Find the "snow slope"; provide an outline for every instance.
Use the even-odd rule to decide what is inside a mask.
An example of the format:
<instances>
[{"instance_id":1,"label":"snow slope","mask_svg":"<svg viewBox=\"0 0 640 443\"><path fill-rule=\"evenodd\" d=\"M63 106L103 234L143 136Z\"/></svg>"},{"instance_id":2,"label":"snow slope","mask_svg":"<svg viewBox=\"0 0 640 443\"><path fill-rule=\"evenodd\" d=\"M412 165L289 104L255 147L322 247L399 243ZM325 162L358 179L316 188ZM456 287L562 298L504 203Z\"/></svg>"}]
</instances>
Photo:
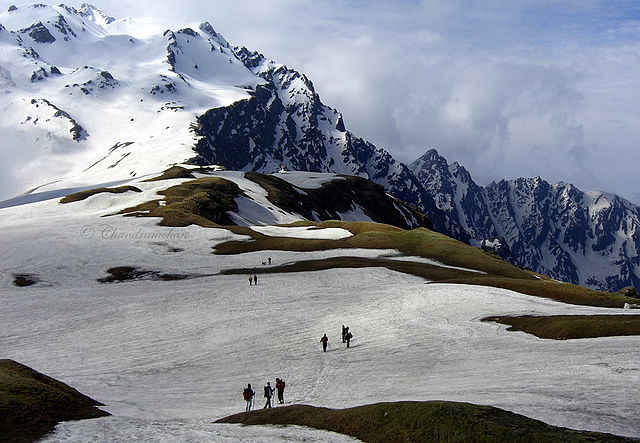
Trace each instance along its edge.
<instances>
[{"instance_id":1,"label":"snow slope","mask_svg":"<svg viewBox=\"0 0 640 443\"><path fill-rule=\"evenodd\" d=\"M13 174L25 178L25 189L64 177L66 187L81 186L87 183L106 182L140 176L192 158L194 145L198 139L189 129L196 116L213 107L225 106L249 96L247 91L263 81L250 72L234 54L228 42L206 22L194 27L153 33L133 20L117 20L86 4L79 8L63 5L53 6L29 4L19 6L17 10L0 12L0 88L2 94L0 124L5 148L20 154L19 168Z\"/></svg>"},{"instance_id":2,"label":"snow slope","mask_svg":"<svg viewBox=\"0 0 640 443\"><path fill-rule=\"evenodd\" d=\"M319 272L260 275L257 287L247 285L246 276L212 275L223 269L259 266L268 255L274 265L306 259L343 255L378 257L398 252L386 250L340 250L309 253L269 251L228 256L212 255L212 247L226 239L248 240L223 229L160 227L153 218L99 217L153 196L157 190L182 181L138 183L143 193L101 194L65 206L51 200L0 209L0 304L2 308L0 343L4 358L14 359L56 378L101 401L114 416L101 420L63 423L49 441L124 441L150 436L157 440L272 441L284 440L348 441L339 437L297 429L254 429L212 425L213 419L244 410L241 391L247 382L258 388L280 376L287 381L286 401L331 407L346 407L382 401L443 399L493 405L562 426L640 436L637 418L640 366L636 352L640 337L605 338L568 341L541 340L523 333L507 332L503 326L479 322L486 315L617 313L625 311L572 306L494 288L425 283L422 279L379 268L325 270ZM192 274L200 277L177 281L138 280L114 284L98 283L108 268L126 265L159 272ZM10 284L14 273L36 273L42 282L25 289ZM338 337L341 324L349 325L355 337L352 349L345 350ZM330 338L329 352L322 354L319 339L325 331Z\"/></svg>"}]
</instances>

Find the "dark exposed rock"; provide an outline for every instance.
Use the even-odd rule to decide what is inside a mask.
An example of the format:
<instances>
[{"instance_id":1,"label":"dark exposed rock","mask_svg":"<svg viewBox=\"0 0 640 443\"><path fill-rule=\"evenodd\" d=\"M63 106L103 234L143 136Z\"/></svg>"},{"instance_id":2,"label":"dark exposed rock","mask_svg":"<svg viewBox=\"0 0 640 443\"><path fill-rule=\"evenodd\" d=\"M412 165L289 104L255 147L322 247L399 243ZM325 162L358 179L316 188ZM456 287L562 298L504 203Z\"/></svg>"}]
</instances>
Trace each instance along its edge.
<instances>
[{"instance_id":1,"label":"dark exposed rock","mask_svg":"<svg viewBox=\"0 0 640 443\"><path fill-rule=\"evenodd\" d=\"M188 35L192 37L199 37L199 34L192 29L190 28L183 28L178 31L178 33Z\"/></svg>"},{"instance_id":2,"label":"dark exposed rock","mask_svg":"<svg viewBox=\"0 0 640 443\"><path fill-rule=\"evenodd\" d=\"M41 23L43 22L39 22L27 28L21 30L18 32L28 34L32 39L39 43L52 43L56 41L55 37L51 34L48 28Z\"/></svg>"},{"instance_id":3,"label":"dark exposed rock","mask_svg":"<svg viewBox=\"0 0 640 443\"><path fill-rule=\"evenodd\" d=\"M42 67L39 68L39 69L33 72L30 78L30 81L33 82L44 80L44 79L49 77L49 73Z\"/></svg>"},{"instance_id":4,"label":"dark exposed rock","mask_svg":"<svg viewBox=\"0 0 640 443\"><path fill-rule=\"evenodd\" d=\"M10 5L8 9L8 12L12 12L17 10L18 8L14 5Z\"/></svg>"},{"instance_id":5,"label":"dark exposed rock","mask_svg":"<svg viewBox=\"0 0 640 443\"><path fill-rule=\"evenodd\" d=\"M26 287L31 286L39 282L38 276L34 274L14 274L14 278L13 285L20 287Z\"/></svg>"},{"instance_id":6,"label":"dark exposed rock","mask_svg":"<svg viewBox=\"0 0 640 443\"><path fill-rule=\"evenodd\" d=\"M346 130L342 114L340 114L337 121L336 126L336 130L340 131L341 132L345 132Z\"/></svg>"},{"instance_id":7,"label":"dark exposed rock","mask_svg":"<svg viewBox=\"0 0 640 443\"><path fill-rule=\"evenodd\" d=\"M66 119L69 123L71 127L69 131L71 134L73 140L78 142L83 140L87 138L88 134L86 130L74 119L65 111L59 108L46 99L32 99L31 102L33 104L37 107L41 103L46 105L50 107L54 110L54 117Z\"/></svg>"},{"instance_id":8,"label":"dark exposed rock","mask_svg":"<svg viewBox=\"0 0 640 443\"><path fill-rule=\"evenodd\" d=\"M29 49L23 49L23 56L26 58L30 58L34 60L36 60L40 58L39 54L31 47L27 48Z\"/></svg>"},{"instance_id":9,"label":"dark exposed rock","mask_svg":"<svg viewBox=\"0 0 640 443\"><path fill-rule=\"evenodd\" d=\"M212 26L209 22L204 22L199 25L199 29L209 35L213 37L217 37L218 34L217 34Z\"/></svg>"},{"instance_id":10,"label":"dark exposed rock","mask_svg":"<svg viewBox=\"0 0 640 443\"><path fill-rule=\"evenodd\" d=\"M62 75L61 71L55 66L51 66L50 71L51 74L56 75Z\"/></svg>"},{"instance_id":11,"label":"dark exposed rock","mask_svg":"<svg viewBox=\"0 0 640 443\"><path fill-rule=\"evenodd\" d=\"M62 15L58 15L54 23L53 23L55 28L62 34L66 36L70 36L77 37L77 36L73 29Z\"/></svg>"}]
</instances>

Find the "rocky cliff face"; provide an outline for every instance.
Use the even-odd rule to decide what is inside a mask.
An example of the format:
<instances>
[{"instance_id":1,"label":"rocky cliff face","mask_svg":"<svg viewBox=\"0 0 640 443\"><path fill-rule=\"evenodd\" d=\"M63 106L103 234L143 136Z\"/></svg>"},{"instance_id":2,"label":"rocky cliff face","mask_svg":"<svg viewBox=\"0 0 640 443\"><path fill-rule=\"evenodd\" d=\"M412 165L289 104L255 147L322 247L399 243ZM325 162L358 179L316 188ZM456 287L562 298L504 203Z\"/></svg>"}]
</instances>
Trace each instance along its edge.
<instances>
[{"instance_id":1,"label":"rocky cliff face","mask_svg":"<svg viewBox=\"0 0 640 443\"><path fill-rule=\"evenodd\" d=\"M496 252L521 266L549 275L554 278L604 290L617 290L630 285L638 287L640 274L637 252L640 247L640 212L638 207L617 196L600 192L584 192L569 184L551 184L538 177L494 182L485 187L478 186L464 168L455 162L451 165L433 149L409 166L433 196L439 208L468 232L471 243Z\"/></svg>"},{"instance_id":2,"label":"rocky cliff face","mask_svg":"<svg viewBox=\"0 0 640 443\"><path fill-rule=\"evenodd\" d=\"M220 164L232 169L270 173L284 167L291 170L340 173L362 177L384 186L390 194L417 206L426 212L436 228L449 233L446 218L412 172L403 164L397 161L385 150L377 147L347 130L343 117L338 111L323 104L312 83L304 74L267 60L262 55L243 48L235 48L235 55L253 72L266 82L256 87L250 99L237 102L229 106L210 110L200 116L194 130L201 138L196 146L197 157L192 162L207 164Z\"/></svg>"}]
</instances>

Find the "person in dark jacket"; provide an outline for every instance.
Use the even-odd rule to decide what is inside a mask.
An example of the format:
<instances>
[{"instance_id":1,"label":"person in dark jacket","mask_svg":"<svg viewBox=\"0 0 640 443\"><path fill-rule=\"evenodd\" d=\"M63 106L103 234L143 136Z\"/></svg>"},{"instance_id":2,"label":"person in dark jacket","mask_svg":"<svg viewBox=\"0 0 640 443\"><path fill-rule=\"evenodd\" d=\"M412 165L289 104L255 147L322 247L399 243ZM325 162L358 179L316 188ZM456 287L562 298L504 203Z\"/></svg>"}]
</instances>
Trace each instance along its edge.
<instances>
[{"instance_id":1,"label":"person in dark jacket","mask_svg":"<svg viewBox=\"0 0 640 443\"><path fill-rule=\"evenodd\" d=\"M255 392L253 390L250 383L248 386L244 389L243 394L243 398L245 399L246 403L246 412L250 412L253 405L253 400L255 396Z\"/></svg>"},{"instance_id":2,"label":"person in dark jacket","mask_svg":"<svg viewBox=\"0 0 640 443\"><path fill-rule=\"evenodd\" d=\"M284 380L277 378L276 381L276 387L278 398L278 399L279 404L284 404L284 399L283 395L284 395L285 384Z\"/></svg>"},{"instance_id":3,"label":"person in dark jacket","mask_svg":"<svg viewBox=\"0 0 640 443\"><path fill-rule=\"evenodd\" d=\"M346 329L345 325L342 325L341 334L343 344L344 342L345 344L345 339Z\"/></svg>"},{"instance_id":4,"label":"person in dark jacket","mask_svg":"<svg viewBox=\"0 0 640 443\"><path fill-rule=\"evenodd\" d=\"M345 340L348 348L350 347L350 342L353 337L352 333L349 331L348 331L345 336Z\"/></svg>"},{"instance_id":5,"label":"person in dark jacket","mask_svg":"<svg viewBox=\"0 0 640 443\"><path fill-rule=\"evenodd\" d=\"M253 279L254 285L257 285L257 281L258 279L257 274L254 274Z\"/></svg>"},{"instance_id":6,"label":"person in dark jacket","mask_svg":"<svg viewBox=\"0 0 640 443\"><path fill-rule=\"evenodd\" d=\"M273 389L270 384L270 382L267 382L267 384L264 388L264 396L266 399L265 405L263 409L266 408L270 408L272 407L271 403L271 399L273 395Z\"/></svg>"},{"instance_id":7,"label":"person in dark jacket","mask_svg":"<svg viewBox=\"0 0 640 443\"><path fill-rule=\"evenodd\" d=\"M325 333L321 339L320 341L322 344L323 348L323 352L326 352L328 344L328 338Z\"/></svg>"}]
</instances>

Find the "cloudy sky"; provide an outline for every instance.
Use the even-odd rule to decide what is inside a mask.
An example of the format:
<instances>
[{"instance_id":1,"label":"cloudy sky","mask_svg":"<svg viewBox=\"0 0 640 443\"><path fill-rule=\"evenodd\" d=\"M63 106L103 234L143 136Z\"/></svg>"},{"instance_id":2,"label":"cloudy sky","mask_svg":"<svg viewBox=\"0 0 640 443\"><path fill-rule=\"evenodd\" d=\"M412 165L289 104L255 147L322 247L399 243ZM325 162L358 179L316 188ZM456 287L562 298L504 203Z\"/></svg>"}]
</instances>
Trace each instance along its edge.
<instances>
[{"instance_id":1,"label":"cloudy sky","mask_svg":"<svg viewBox=\"0 0 640 443\"><path fill-rule=\"evenodd\" d=\"M412 161L433 146L451 162L457 161L466 166L481 185L496 179L539 175L552 181L568 181L583 188L615 192L640 202L640 175L636 174L640 160L640 23L640 2L633 0L549 0L471 1L453 0L395 1L391 2L323 0L220 1L96 0L92 3L117 17L134 16L163 27L207 20L234 45L244 45L303 72L311 78L324 103L342 111L349 130L389 150L402 161ZM12 3L2 0L0 6Z\"/></svg>"}]
</instances>

